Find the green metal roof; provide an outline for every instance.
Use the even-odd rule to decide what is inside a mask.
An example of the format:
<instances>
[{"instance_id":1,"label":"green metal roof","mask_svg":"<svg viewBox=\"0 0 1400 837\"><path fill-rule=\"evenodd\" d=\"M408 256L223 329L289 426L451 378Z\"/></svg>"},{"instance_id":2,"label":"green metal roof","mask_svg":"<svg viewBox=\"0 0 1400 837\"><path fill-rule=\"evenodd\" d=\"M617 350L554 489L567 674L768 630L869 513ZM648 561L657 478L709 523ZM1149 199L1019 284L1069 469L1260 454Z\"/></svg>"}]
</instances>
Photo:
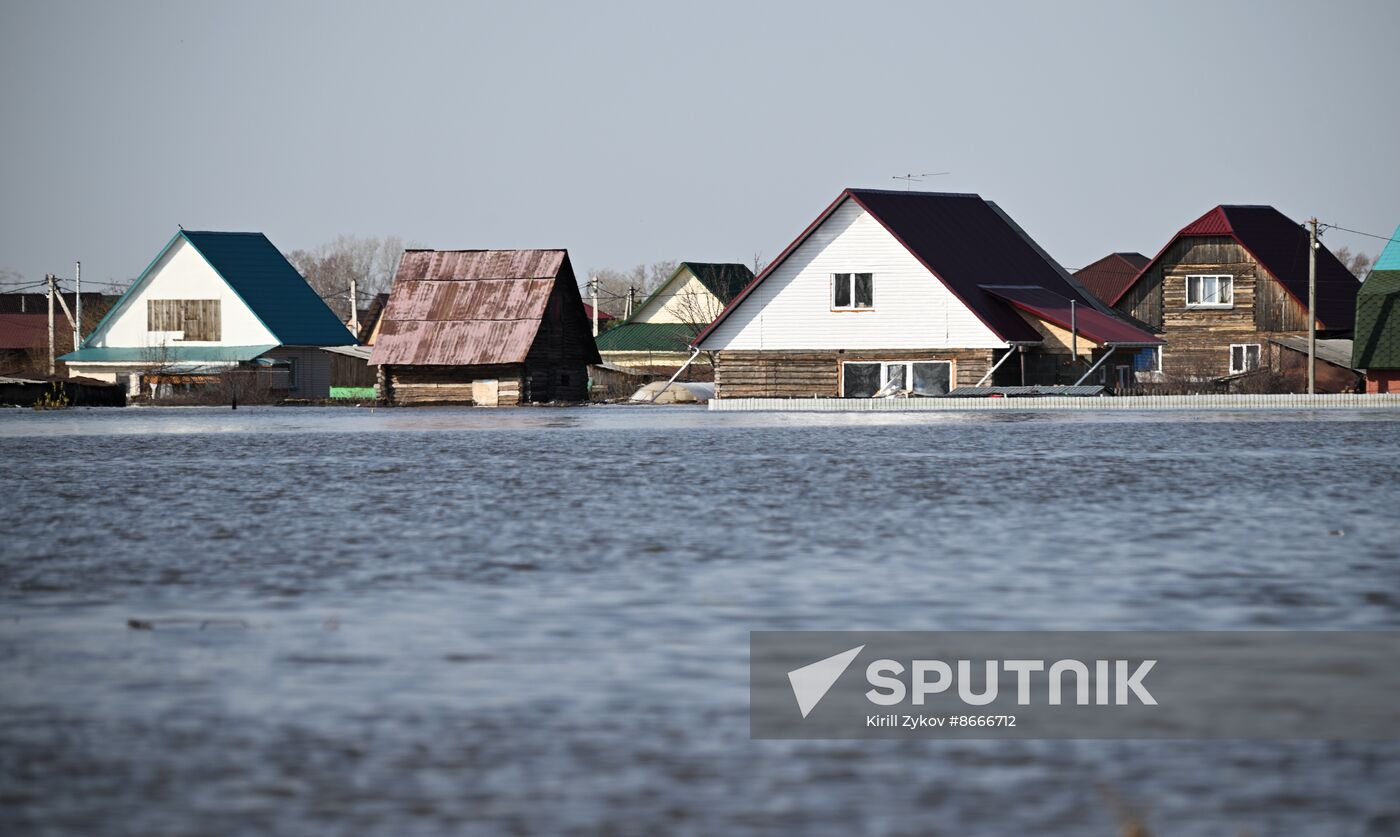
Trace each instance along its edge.
<instances>
[{"instance_id":1,"label":"green metal roof","mask_svg":"<svg viewBox=\"0 0 1400 837\"><path fill-rule=\"evenodd\" d=\"M623 323L599 335L596 340L599 352L635 351L640 352L689 352L689 342L704 328L704 324L666 323Z\"/></svg>"},{"instance_id":2,"label":"green metal roof","mask_svg":"<svg viewBox=\"0 0 1400 837\"><path fill-rule=\"evenodd\" d=\"M1373 270L1358 292L1353 347L1353 367L1359 369L1400 369L1400 269L1390 270Z\"/></svg>"},{"instance_id":3,"label":"green metal roof","mask_svg":"<svg viewBox=\"0 0 1400 837\"><path fill-rule=\"evenodd\" d=\"M171 345L151 348L131 347L85 347L59 357L60 361L82 363L139 363L143 364L209 362L239 362L253 359L277 347L276 345L247 346L193 346Z\"/></svg>"}]
</instances>

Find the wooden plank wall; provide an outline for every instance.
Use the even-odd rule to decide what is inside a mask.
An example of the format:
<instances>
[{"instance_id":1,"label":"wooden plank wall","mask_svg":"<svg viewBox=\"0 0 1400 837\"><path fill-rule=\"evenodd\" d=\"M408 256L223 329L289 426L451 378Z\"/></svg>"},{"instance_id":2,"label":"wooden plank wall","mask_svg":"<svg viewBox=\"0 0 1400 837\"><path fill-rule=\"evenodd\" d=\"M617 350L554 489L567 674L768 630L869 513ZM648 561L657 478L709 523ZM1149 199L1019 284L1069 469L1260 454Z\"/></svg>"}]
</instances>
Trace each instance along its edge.
<instances>
[{"instance_id":1,"label":"wooden plank wall","mask_svg":"<svg viewBox=\"0 0 1400 837\"><path fill-rule=\"evenodd\" d=\"M196 300L174 299L147 299L147 332L183 332L183 341L221 341L221 301L217 299Z\"/></svg>"},{"instance_id":2,"label":"wooden plank wall","mask_svg":"<svg viewBox=\"0 0 1400 837\"><path fill-rule=\"evenodd\" d=\"M385 379L383 397L392 403L401 404L446 403L473 404L472 381L494 379L498 381L498 406L507 406L519 404L528 399L528 389L522 380L523 368L520 364L504 365L462 366L381 366Z\"/></svg>"},{"instance_id":3,"label":"wooden plank wall","mask_svg":"<svg viewBox=\"0 0 1400 837\"><path fill-rule=\"evenodd\" d=\"M839 375L841 362L858 361L938 360L953 361L956 385L973 385L990 369L992 349L947 349L905 350L819 351L719 351L715 375L718 397L791 397L795 398L832 397L839 395Z\"/></svg>"}]
</instances>

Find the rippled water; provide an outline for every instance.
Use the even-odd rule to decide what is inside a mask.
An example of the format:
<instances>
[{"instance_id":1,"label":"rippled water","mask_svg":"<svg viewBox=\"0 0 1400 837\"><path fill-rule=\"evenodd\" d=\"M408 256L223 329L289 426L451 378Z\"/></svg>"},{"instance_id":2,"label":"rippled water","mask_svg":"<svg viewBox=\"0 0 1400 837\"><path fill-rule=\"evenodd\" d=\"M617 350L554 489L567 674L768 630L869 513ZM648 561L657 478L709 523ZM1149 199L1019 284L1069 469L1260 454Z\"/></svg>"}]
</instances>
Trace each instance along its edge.
<instances>
[{"instance_id":1,"label":"rippled water","mask_svg":"<svg viewBox=\"0 0 1400 837\"><path fill-rule=\"evenodd\" d=\"M605 408L512 410L190 409L0 413L0 453L7 501L0 564L0 831L19 833L527 833L1112 834L1127 816L1162 834L1386 834L1400 832L1400 745L1392 743L1024 742L773 742L748 739L747 632L753 629L991 629L1400 628L1400 568L1394 515L1400 507L1400 416L1362 413L874 415L713 414L689 408ZM128 629L128 618L154 622L155 630Z\"/></svg>"}]
</instances>

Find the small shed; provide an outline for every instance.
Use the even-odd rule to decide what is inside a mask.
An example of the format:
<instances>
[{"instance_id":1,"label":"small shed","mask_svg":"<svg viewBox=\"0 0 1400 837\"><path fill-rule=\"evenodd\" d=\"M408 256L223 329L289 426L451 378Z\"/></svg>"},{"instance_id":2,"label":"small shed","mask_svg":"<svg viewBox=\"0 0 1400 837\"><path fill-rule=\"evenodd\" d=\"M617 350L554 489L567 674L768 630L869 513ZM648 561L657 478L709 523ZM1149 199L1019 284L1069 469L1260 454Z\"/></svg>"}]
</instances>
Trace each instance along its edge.
<instances>
[{"instance_id":1,"label":"small shed","mask_svg":"<svg viewBox=\"0 0 1400 837\"><path fill-rule=\"evenodd\" d=\"M566 249L545 250L408 250L402 256L378 330L369 364L378 367L379 399L395 404L464 403L491 406L557 401L585 401L588 396L588 365L601 363Z\"/></svg>"}]
</instances>

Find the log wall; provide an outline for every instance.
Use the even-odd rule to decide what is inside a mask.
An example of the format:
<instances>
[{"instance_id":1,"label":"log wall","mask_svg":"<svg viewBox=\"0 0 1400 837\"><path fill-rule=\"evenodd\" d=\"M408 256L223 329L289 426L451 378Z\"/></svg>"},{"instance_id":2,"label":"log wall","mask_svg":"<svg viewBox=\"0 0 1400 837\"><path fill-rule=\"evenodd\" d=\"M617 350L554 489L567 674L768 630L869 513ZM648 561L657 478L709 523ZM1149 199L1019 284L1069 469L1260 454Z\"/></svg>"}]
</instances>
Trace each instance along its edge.
<instances>
[{"instance_id":1,"label":"log wall","mask_svg":"<svg viewBox=\"0 0 1400 837\"><path fill-rule=\"evenodd\" d=\"M952 361L955 385L974 385L990 368L993 349L918 349L845 351L833 350L783 351L718 351L715 373L716 393L719 398L750 397L788 397L792 398L833 397L840 395L840 363L854 361L890 361L909 360Z\"/></svg>"}]
</instances>

